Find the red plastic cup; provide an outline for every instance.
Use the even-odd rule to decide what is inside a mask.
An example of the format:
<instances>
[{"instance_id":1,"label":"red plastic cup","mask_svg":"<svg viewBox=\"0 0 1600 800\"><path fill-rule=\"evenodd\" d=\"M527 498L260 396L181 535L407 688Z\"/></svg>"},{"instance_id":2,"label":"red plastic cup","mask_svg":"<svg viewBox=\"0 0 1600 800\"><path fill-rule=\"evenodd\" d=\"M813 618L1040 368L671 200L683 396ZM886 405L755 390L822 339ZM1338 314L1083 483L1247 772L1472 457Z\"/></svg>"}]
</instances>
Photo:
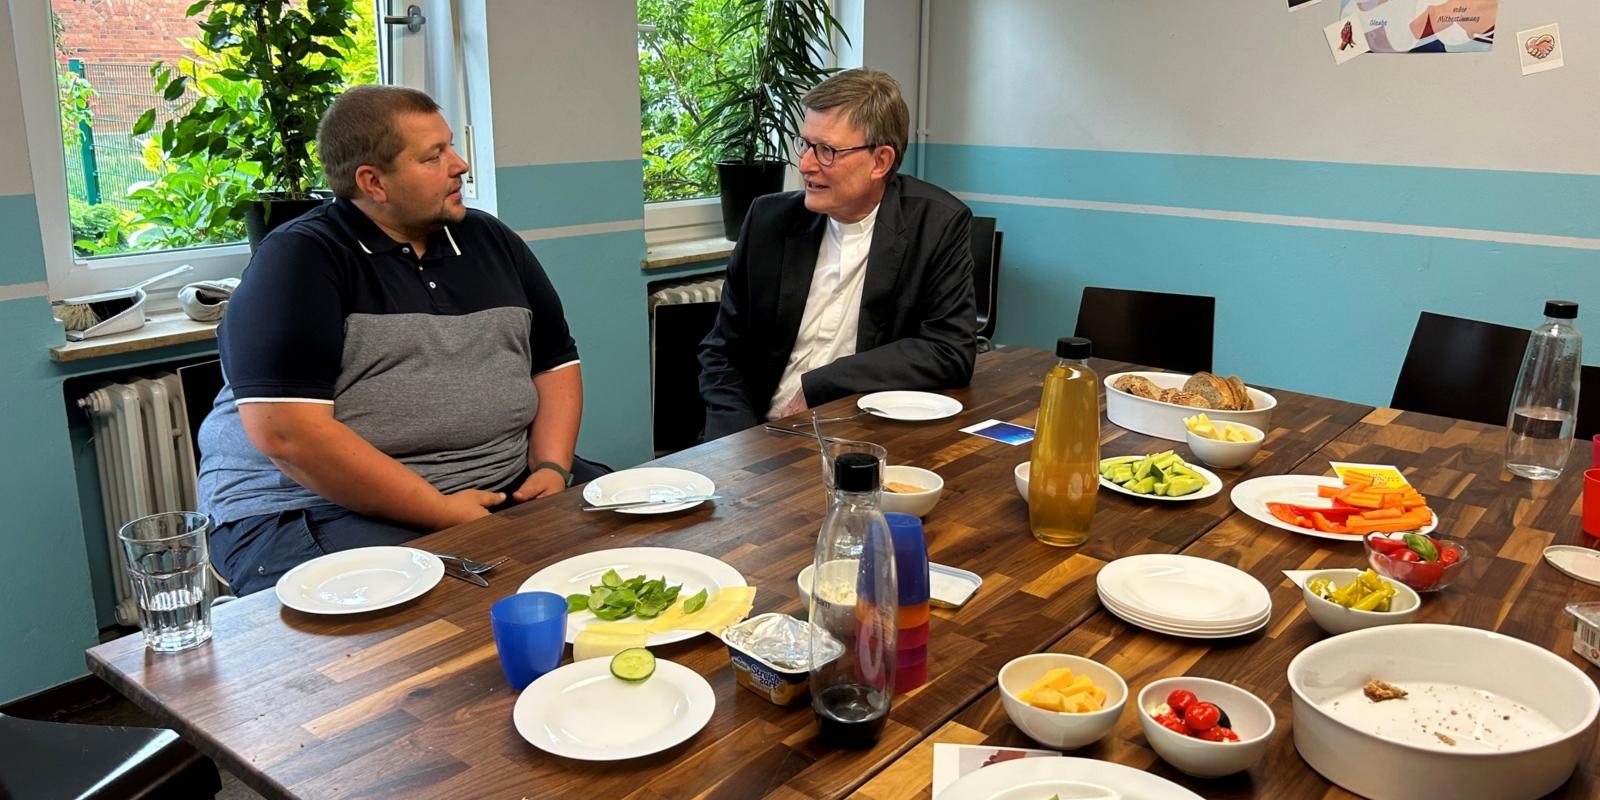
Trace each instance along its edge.
<instances>
[{"instance_id":1,"label":"red plastic cup","mask_svg":"<svg viewBox=\"0 0 1600 800\"><path fill-rule=\"evenodd\" d=\"M1584 472L1583 505L1582 518L1584 531L1591 536L1600 537L1600 469L1590 469Z\"/></svg>"},{"instance_id":2,"label":"red plastic cup","mask_svg":"<svg viewBox=\"0 0 1600 800\"><path fill-rule=\"evenodd\" d=\"M1593 442L1592 467L1595 468L1600 468L1600 435L1594 435Z\"/></svg>"}]
</instances>

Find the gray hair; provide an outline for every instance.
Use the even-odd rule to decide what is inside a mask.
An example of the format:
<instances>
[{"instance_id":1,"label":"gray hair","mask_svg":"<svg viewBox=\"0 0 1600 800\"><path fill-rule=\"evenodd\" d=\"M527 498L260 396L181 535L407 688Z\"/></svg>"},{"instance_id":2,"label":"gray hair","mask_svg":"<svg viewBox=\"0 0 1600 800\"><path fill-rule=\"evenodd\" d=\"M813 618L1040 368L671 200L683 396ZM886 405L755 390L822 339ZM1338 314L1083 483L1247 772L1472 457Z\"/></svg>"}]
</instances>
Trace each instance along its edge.
<instances>
[{"instance_id":1,"label":"gray hair","mask_svg":"<svg viewBox=\"0 0 1600 800\"><path fill-rule=\"evenodd\" d=\"M863 133L869 145L894 147L895 161L891 171L898 170L905 155L909 133L909 112L897 81L886 72L867 69L850 69L836 73L811 89L802 99L802 104L807 110L820 111L843 109L846 119Z\"/></svg>"}]
</instances>

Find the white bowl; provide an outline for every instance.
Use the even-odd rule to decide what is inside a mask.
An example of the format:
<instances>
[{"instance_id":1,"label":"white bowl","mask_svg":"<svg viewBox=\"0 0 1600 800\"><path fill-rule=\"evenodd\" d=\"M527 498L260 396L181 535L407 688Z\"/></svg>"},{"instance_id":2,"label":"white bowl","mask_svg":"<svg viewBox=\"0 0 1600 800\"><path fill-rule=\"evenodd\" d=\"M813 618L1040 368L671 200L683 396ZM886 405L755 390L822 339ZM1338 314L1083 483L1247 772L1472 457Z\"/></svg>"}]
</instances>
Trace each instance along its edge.
<instances>
[{"instance_id":1,"label":"white bowl","mask_svg":"<svg viewBox=\"0 0 1600 800\"><path fill-rule=\"evenodd\" d=\"M1114 730L1129 695L1126 683L1115 671L1090 659L1060 653L1039 653L1013 659L1002 668L998 677L1004 709L1014 725L1037 742L1056 749L1072 749L1085 746L1101 739ZM1069 667L1074 675L1085 674L1108 695L1101 711L1081 713L1064 713L1033 707L1017 696L1041 678L1052 668Z\"/></svg>"},{"instance_id":2,"label":"white bowl","mask_svg":"<svg viewBox=\"0 0 1600 800\"><path fill-rule=\"evenodd\" d=\"M1026 461L1017 465L1014 469L1014 481L1017 491L1025 502L1029 499L1029 478L1031 470L1031 462Z\"/></svg>"},{"instance_id":3,"label":"white bowl","mask_svg":"<svg viewBox=\"0 0 1600 800\"><path fill-rule=\"evenodd\" d=\"M1190 376L1178 373L1140 371L1111 374L1104 379L1107 418L1114 424L1131 431L1174 441L1185 441L1187 430L1182 419L1202 412L1218 424L1231 423L1249 425L1260 430L1270 429L1271 412L1277 403L1273 396L1259 390L1246 387L1255 408L1247 411L1233 411L1196 408L1139 397L1114 388L1112 384L1123 375L1135 375L1145 377L1161 388L1181 388Z\"/></svg>"},{"instance_id":4,"label":"white bowl","mask_svg":"<svg viewBox=\"0 0 1600 800\"><path fill-rule=\"evenodd\" d=\"M1374 800L1397 800L1425 795L1456 800L1513 800L1542 797L1567 781L1579 759L1588 757L1593 743L1588 734L1600 712L1600 694L1591 678L1563 658L1546 649L1509 636L1457 625L1410 624L1371 628L1333 637L1306 648L1291 661L1286 674L1292 694L1294 744L1304 760L1324 777L1347 790ZM1400 741L1398 733L1417 730L1407 723L1388 723L1396 732L1380 736L1369 732L1377 721L1368 714L1399 714L1404 721L1422 714L1454 728L1476 701L1462 703L1448 690L1416 691L1403 701L1368 702L1360 689L1372 677L1412 690L1427 684L1447 684L1495 694L1545 718L1552 727L1547 736L1530 738L1499 718L1483 725L1491 735L1497 728L1509 741L1496 753L1469 741L1451 746L1420 733L1418 742ZM1437 716L1428 711L1435 702L1443 705Z\"/></svg>"},{"instance_id":5,"label":"white bowl","mask_svg":"<svg viewBox=\"0 0 1600 800\"><path fill-rule=\"evenodd\" d=\"M1204 678L1181 676L1153 681L1139 693L1137 705L1140 725L1148 742L1158 755L1181 772L1200 778L1218 777L1248 770L1258 762L1266 752L1275 726L1275 716L1269 706L1253 694L1232 684ZM1226 712L1239 742L1213 742L1190 737L1167 729L1154 720L1150 710L1165 704L1167 695L1178 688L1193 691L1200 701L1211 702Z\"/></svg>"},{"instance_id":6,"label":"white bowl","mask_svg":"<svg viewBox=\"0 0 1600 800\"><path fill-rule=\"evenodd\" d=\"M1328 633L1335 635L1378 626L1413 622L1420 610L1420 597L1416 592L1397 580L1383 579L1395 587L1397 592L1391 600L1391 610L1387 612L1359 611L1349 609L1316 595L1308 587L1312 579L1325 578L1333 580L1335 585L1343 587L1365 571L1360 569L1328 569L1306 576L1302 589L1305 606L1311 617Z\"/></svg>"},{"instance_id":7,"label":"white bowl","mask_svg":"<svg viewBox=\"0 0 1600 800\"><path fill-rule=\"evenodd\" d=\"M1245 430L1253 438L1244 442L1223 441L1200 436L1186 429L1186 441L1193 455L1207 465L1221 469L1231 469L1247 465L1261 449L1264 443L1264 433L1256 427L1239 423L1220 423L1219 431L1229 424Z\"/></svg>"},{"instance_id":8,"label":"white bowl","mask_svg":"<svg viewBox=\"0 0 1600 800\"><path fill-rule=\"evenodd\" d=\"M831 581L850 587L850 597L830 598L838 602L848 605L853 599L853 591L858 569L858 561L854 559L841 559L827 562L824 566L824 583ZM811 593L814 565L807 565L797 576L797 583L803 607L808 610L811 602Z\"/></svg>"},{"instance_id":9,"label":"white bowl","mask_svg":"<svg viewBox=\"0 0 1600 800\"><path fill-rule=\"evenodd\" d=\"M883 479L886 484L891 481L922 487L924 491L913 493L890 492L886 487L881 493L880 509L884 512L896 512L922 517L929 513L937 503L942 493L944 482L937 474L929 470L905 465L886 466L883 471Z\"/></svg>"}]
</instances>

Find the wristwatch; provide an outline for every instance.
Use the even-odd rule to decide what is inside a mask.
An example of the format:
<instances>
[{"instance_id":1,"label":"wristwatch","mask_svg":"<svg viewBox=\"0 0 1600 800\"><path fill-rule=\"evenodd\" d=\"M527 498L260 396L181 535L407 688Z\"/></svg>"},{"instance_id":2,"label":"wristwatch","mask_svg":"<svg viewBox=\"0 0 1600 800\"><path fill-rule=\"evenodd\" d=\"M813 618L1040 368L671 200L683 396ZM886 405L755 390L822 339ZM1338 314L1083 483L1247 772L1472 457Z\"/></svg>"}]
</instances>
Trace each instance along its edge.
<instances>
[{"instance_id":1,"label":"wristwatch","mask_svg":"<svg viewBox=\"0 0 1600 800\"><path fill-rule=\"evenodd\" d=\"M533 471L536 472L542 469L547 469L556 472L563 480L565 486L570 487L573 482L573 476L569 470L553 462L541 462L534 466Z\"/></svg>"}]
</instances>

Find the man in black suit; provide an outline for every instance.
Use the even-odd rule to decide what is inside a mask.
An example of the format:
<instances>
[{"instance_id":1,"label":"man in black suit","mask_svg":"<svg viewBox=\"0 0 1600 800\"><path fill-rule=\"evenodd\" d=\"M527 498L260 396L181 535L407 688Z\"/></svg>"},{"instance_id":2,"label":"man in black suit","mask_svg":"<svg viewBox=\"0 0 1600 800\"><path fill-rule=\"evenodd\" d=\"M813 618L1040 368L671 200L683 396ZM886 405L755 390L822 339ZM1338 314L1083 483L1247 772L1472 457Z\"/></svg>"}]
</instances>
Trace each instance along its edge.
<instances>
[{"instance_id":1,"label":"man in black suit","mask_svg":"<svg viewBox=\"0 0 1600 800\"><path fill-rule=\"evenodd\" d=\"M838 73L812 89L804 98L805 116L796 147L804 190L761 197L752 205L729 263L717 322L701 345L701 394L707 405L707 441L851 394L883 390L935 389L965 386L971 379L976 355L976 321L969 234L970 210L947 192L897 171L905 151L910 117L896 81L884 72L855 69Z\"/></svg>"}]
</instances>

